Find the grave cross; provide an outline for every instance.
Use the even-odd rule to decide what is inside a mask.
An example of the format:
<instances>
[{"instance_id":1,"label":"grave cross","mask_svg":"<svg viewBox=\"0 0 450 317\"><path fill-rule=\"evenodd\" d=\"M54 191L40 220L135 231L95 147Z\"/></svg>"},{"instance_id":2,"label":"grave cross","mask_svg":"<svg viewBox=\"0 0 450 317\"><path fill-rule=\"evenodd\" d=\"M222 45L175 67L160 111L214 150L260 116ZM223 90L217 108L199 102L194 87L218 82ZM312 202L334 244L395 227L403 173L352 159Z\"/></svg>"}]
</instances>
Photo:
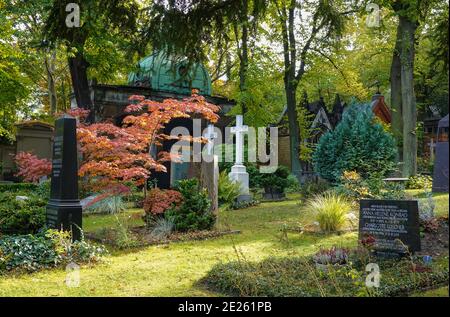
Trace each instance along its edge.
<instances>
[{"instance_id":1,"label":"grave cross","mask_svg":"<svg viewBox=\"0 0 450 317\"><path fill-rule=\"evenodd\" d=\"M218 138L218 134L214 131L214 126L213 124L209 124L206 131L205 136L208 140L207 149L207 153L208 155L212 155L213 153L214 143L214 139Z\"/></svg>"},{"instance_id":2,"label":"grave cross","mask_svg":"<svg viewBox=\"0 0 450 317\"><path fill-rule=\"evenodd\" d=\"M236 154L235 165L242 165L243 163L244 141L244 139L243 134L247 132L248 132L248 126L244 125L243 124L243 116L241 115L237 115L236 118L236 126L231 128L230 132L234 134L236 134Z\"/></svg>"}]
</instances>

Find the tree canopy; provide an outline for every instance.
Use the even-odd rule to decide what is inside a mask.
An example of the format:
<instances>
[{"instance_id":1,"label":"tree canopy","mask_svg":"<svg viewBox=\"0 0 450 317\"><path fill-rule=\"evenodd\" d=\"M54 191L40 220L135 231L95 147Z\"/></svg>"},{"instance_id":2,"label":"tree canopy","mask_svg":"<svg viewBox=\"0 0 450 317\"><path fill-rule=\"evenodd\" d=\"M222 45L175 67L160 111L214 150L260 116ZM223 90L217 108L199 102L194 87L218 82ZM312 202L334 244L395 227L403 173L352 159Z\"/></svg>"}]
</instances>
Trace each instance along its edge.
<instances>
[{"instance_id":1,"label":"tree canopy","mask_svg":"<svg viewBox=\"0 0 450 317\"><path fill-rule=\"evenodd\" d=\"M276 124L283 110L287 105L291 143L291 161L296 172L301 170L300 157L306 158L312 150L304 143L308 136L308 117L301 108L305 92L310 102L322 98L328 107L332 107L337 94L347 104L353 99L365 104L378 89L384 96L393 116L392 130L396 138L400 161L408 162L407 174L415 173L415 152L421 154L416 135L423 121L433 113L445 115L448 111L448 2L436 0L418 1L373 1L380 10L371 13L365 9L369 1L287 0L142 0L88 0L80 3L80 27L71 28L66 26L68 0L0 0L0 136L4 142L14 139L14 123L24 119L38 119L52 122L57 113L70 107L69 97L73 94L79 107L92 110L89 87L91 81L108 84L126 84L127 75L135 66L137 60L157 50L163 50L175 57L186 58L192 64L200 62L206 66L212 78L213 94L232 98L238 104L229 115L243 113L245 122L253 126ZM379 24L369 25L367 18L379 13ZM404 158L404 152L413 154Z\"/></svg>"}]
</instances>

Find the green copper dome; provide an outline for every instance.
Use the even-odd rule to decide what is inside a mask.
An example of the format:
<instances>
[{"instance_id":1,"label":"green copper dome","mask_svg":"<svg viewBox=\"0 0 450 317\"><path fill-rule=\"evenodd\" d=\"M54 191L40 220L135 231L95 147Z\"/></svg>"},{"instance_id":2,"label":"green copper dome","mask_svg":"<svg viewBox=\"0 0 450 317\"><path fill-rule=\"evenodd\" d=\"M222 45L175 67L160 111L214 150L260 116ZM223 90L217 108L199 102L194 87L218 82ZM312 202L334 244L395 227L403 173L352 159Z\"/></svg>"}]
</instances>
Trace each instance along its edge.
<instances>
[{"instance_id":1,"label":"green copper dome","mask_svg":"<svg viewBox=\"0 0 450 317\"><path fill-rule=\"evenodd\" d=\"M204 66L200 64L194 64L187 70L187 60L176 60L167 56L164 52L156 52L151 55L146 57L139 61L136 72L129 73L128 84L134 86L140 86L149 87L155 90L184 94L190 94L192 89L198 89L200 94L205 95L211 95L211 80L209 74Z\"/></svg>"}]
</instances>

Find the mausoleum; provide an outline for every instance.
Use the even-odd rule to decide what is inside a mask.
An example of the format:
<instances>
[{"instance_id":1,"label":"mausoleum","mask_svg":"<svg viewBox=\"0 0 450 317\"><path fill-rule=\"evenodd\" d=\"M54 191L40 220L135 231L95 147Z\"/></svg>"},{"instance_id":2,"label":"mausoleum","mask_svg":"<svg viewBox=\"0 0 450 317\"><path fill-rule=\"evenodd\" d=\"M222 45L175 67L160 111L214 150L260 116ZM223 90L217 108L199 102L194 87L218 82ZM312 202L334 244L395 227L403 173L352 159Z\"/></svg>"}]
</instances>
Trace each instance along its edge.
<instances>
[{"instance_id":1,"label":"mausoleum","mask_svg":"<svg viewBox=\"0 0 450 317\"><path fill-rule=\"evenodd\" d=\"M170 98L177 99L182 99L190 96L192 89L196 89L205 97L207 101L220 107L220 120L215 125L222 130L228 125L233 118L224 116L235 104L232 100L219 96L213 96L210 76L204 65L197 63L190 63L184 58L169 56L164 51L158 51L140 60L133 72L129 74L127 85L114 85L91 83L90 87L91 97L95 113L95 121L110 119L116 124L120 124L125 116L124 110L129 103L129 97L133 95L142 95L151 100L160 101ZM194 163L184 163L166 162L167 173L153 173L160 188L167 188L174 184L177 180L193 176L198 170ZM186 127L192 135L192 119L175 119L167 125L165 133L169 134L173 127ZM152 149L154 156L160 150L169 151L175 141L166 141L161 149ZM71 100L72 107L77 107L74 95ZM202 121L202 131L209 123Z\"/></svg>"}]
</instances>

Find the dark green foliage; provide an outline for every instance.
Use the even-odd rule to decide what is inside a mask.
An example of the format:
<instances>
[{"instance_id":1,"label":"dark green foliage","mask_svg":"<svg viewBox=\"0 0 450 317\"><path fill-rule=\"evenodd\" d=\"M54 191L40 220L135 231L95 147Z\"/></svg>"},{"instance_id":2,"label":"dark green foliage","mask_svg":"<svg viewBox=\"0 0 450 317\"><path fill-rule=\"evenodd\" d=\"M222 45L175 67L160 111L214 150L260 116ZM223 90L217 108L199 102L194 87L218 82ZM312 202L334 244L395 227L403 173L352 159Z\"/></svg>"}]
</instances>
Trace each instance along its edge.
<instances>
[{"instance_id":1,"label":"dark green foliage","mask_svg":"<svg viewBox=\"0 0 450 317\"><path fill-rule=\"evenodd\" d=\"M39 185L32 183L6 183L4 184L0 184L0 193L7 192L15 192L32 191L37 189Z\"/></svg>"},{"instance_id":2,"label":"dark green foliage","mask_svg":"<svg viewBox=\"0 0 450 317\"><path fill-rule=\"evenodd\" d=\"M205 53L205 46L211 46L217 43L219 46L230 40L227 32L234 24L240 25L246 22L252 26L251 30L255 28L254 24L263 13L267 5L267 0L254 0L252 4L252 9L248 12L244 12L241 0L213 0L173 1L155 0L149 11L149 21L144 30L144 39L143 43L151 42L153 48L158 49L164 49L172 54L180 56L186 56L191 61L204 61L208 59ZM253 16L253 22L248 22L248 15Z\"/></svg>"},{"instance_id":3,"label":"dark green foliage","mask_svg":"<svg viewBox=\"0 0 450 317\"><path fill-rule=\"evenodd\" d=\"M290 173L288 168L284 166L279 166L274 173L260 173L256 177L256 182L259 187L264 188L268 188L272 189L281 193L288 187L290 183L288 179Z\"/></svg>"},{"instance_id":4,"label":"dark green foliage","mask_svg":"<svg viewBox=\"0 0 450 317\"><path fill-rule=\"evenodd\" d=\"M342 120L333 131L327 133L321 137L313 155L313 161L315 170L323 178L332 182L339 182L340 178L344 171L356 171L364 178L368 178L374 173L384 176L395 168L396 151L396 147L394 139L390 133L386 132L381 124L377 123L372 111L370 105L362 105L352 104L344 114Z\"/></svg>"},{"instance_id":5,"label":"dark green foliage","mask_svg":"<svg viewBox=\"0 0 450 317\"><path fill-rule=\"evenodd\" d=\"M246 201L236 202L238 201L233 202L230 206L231 209L235 210L248 208L254 206L256 206L260 204L260 201L252 199L253 200Z\"/></svg>"},{"instance_id":6,"label":"dark green foliage","mask_svg":"<svg viewBox=\"0 0 450 317\"><path fill-rule=\"evenodd\" d=\"M72 2L69 0L54 0L45 22L45 34L50 41L55 42L58 40L64 40L73 45L84 44L89 36L97 36L101 34L105 36L104 31L116 32L119 30L124 34L130 36L130 32L136 31L136 19L139 11L137 3L131 0L91 0L83 1L83 5L80 5L80 28L70 28L66 27L66 20L67 14L64 10L67 4Z\"/></svg>"},{"instance_id":7,"label":"dark green foliage","mask_svg":"<svg viewBox=\"0 0 450 317\"><path fill-rule=\"evenodd\" d=\"M41 269L55 267L73 262L78 264L94 262L98 261L102 255L106 253L105 247L92 245L83 240L74 242L71 241L70 233L53 230L50 230L36 235L7 236L0 239L0 272L4 270L8 271L15 270L20 270L30 272L36 271Z\"/></svg>"},{"instance_id":8,"label":"dark green foliage","mask_svg":"<svg viewBox=\"0 0 450 317\"><path fill-rule=\"evenodd\" d=\"M432 272L413 273L411 262L407 260L386 261L381 259L375 259L382 273L379 289L367 289L364 284L366 276L364 265L346 266L339 268L330 267L328 272L318 270L309 258L293 257L285 258L269 258L261 262L256 263L243 261L225 263L216 265L201 282L216 291L235 296L259 296L280 297L289 296L298 297L349 296L404 296L413 291L448 283L448 263L436 263L432 265Z\"/></svg>"},{"instance_id":9,"label":"dark green foliage","mask_svg":"<svg viewBox=\"0 0 450 317\"><path fill-rule=\"evenodd\" d=\"M251 163L247 163L245 164L246 166L247 172L249 175L249 187L252 188L260 188L259 180L260 172L258 166L255 165L257 164Z\"/></svg>"},{"instance_id":10,"label":"dark green foliage","mask_svg":"<svg viewBox=\"0 0 450 317\"><path fill-rule=\"evenodd\" d=\"M27 200L21 201L16 200L16 193L0 193L0 234L25 234L38 232L45 224L45 209L47 201L37 196L29 196Z\"/></svg>"},{"instance_id":11,"label":"dark green foliage","mask_svg":"<svg viewBox=\"0 0 450 317\"><path fill-rule=\"evenodd\" d=\"M183 232L188 231L207 230L212 228L215 223L216 217L210 210L211 202L205 189L201 188L197 179L180 180L174 188L181 193L183 197L183 203L178 207L174 207L165 212L165 218L170 220L174 223L176 231L181 231Z\"/></svg>"},{"instance_id":12,"label":"dark green foliage","mask_svg":"<svg viewBox=\"0 0 450 317\"><path fill-rule=\"evenodd\" d=\"M309 198L317 194L320 194L324 192L330 188L330 185L326 182L322 181L316 182L312 181L308 181L301 185L300 189L300 193L302 198L305 199Z\"/></svg>"},{"instance_id":13,"label":"dark green foliage","mask_svg":"<svg viewBox=\"0 0 450 317\"><path fill-rule=\"evenodd\" d=\"M230 180L226 172L227 171L222 171L219 176L218 187L218 203L221 205L228 205L234 203L237 197L239 196L240 192L240 185L237 183Z\"/></svg>"},{"instance_id":14,"label":"dark green foliage","mask_svg":"<svg viewBox=\"0 0 450 317\"><path fill-rule=\"evenodd\" d=\"M51 181L50 180L46 180L38 185L36 189L31 193L34 194L36 196L46 200L50 199L51 183Z\"/></svg>"},{"instance_id":15,"label":"dark green foliage","mask_svg":"<svg viewBox=\"0 0 450 317\"><path fill-rule=\"evenodd\" d=\"M9 270L16 268L21 268L28 271L35 271L42 268L54 267L58 260L58 256L56 251L53 246L53 242L42 234L34 236L33 235L13 236L8 236L0 239L0 253L3 254L3 261L0 260L4 269Z\"/></svg>"},{"instance_id":16,"label":"dark green foliage","mask_svg":"<svg viewBox=\"0 0 450 317\"><path fill-rule=\"evenodd\" d=\"M299 192L301 189L301 185L299 181L295 175L291 174L287 177L287 179L288 185L285 191L288 192L292 193L295 192Z\"/></svg>"}]
</instances>

